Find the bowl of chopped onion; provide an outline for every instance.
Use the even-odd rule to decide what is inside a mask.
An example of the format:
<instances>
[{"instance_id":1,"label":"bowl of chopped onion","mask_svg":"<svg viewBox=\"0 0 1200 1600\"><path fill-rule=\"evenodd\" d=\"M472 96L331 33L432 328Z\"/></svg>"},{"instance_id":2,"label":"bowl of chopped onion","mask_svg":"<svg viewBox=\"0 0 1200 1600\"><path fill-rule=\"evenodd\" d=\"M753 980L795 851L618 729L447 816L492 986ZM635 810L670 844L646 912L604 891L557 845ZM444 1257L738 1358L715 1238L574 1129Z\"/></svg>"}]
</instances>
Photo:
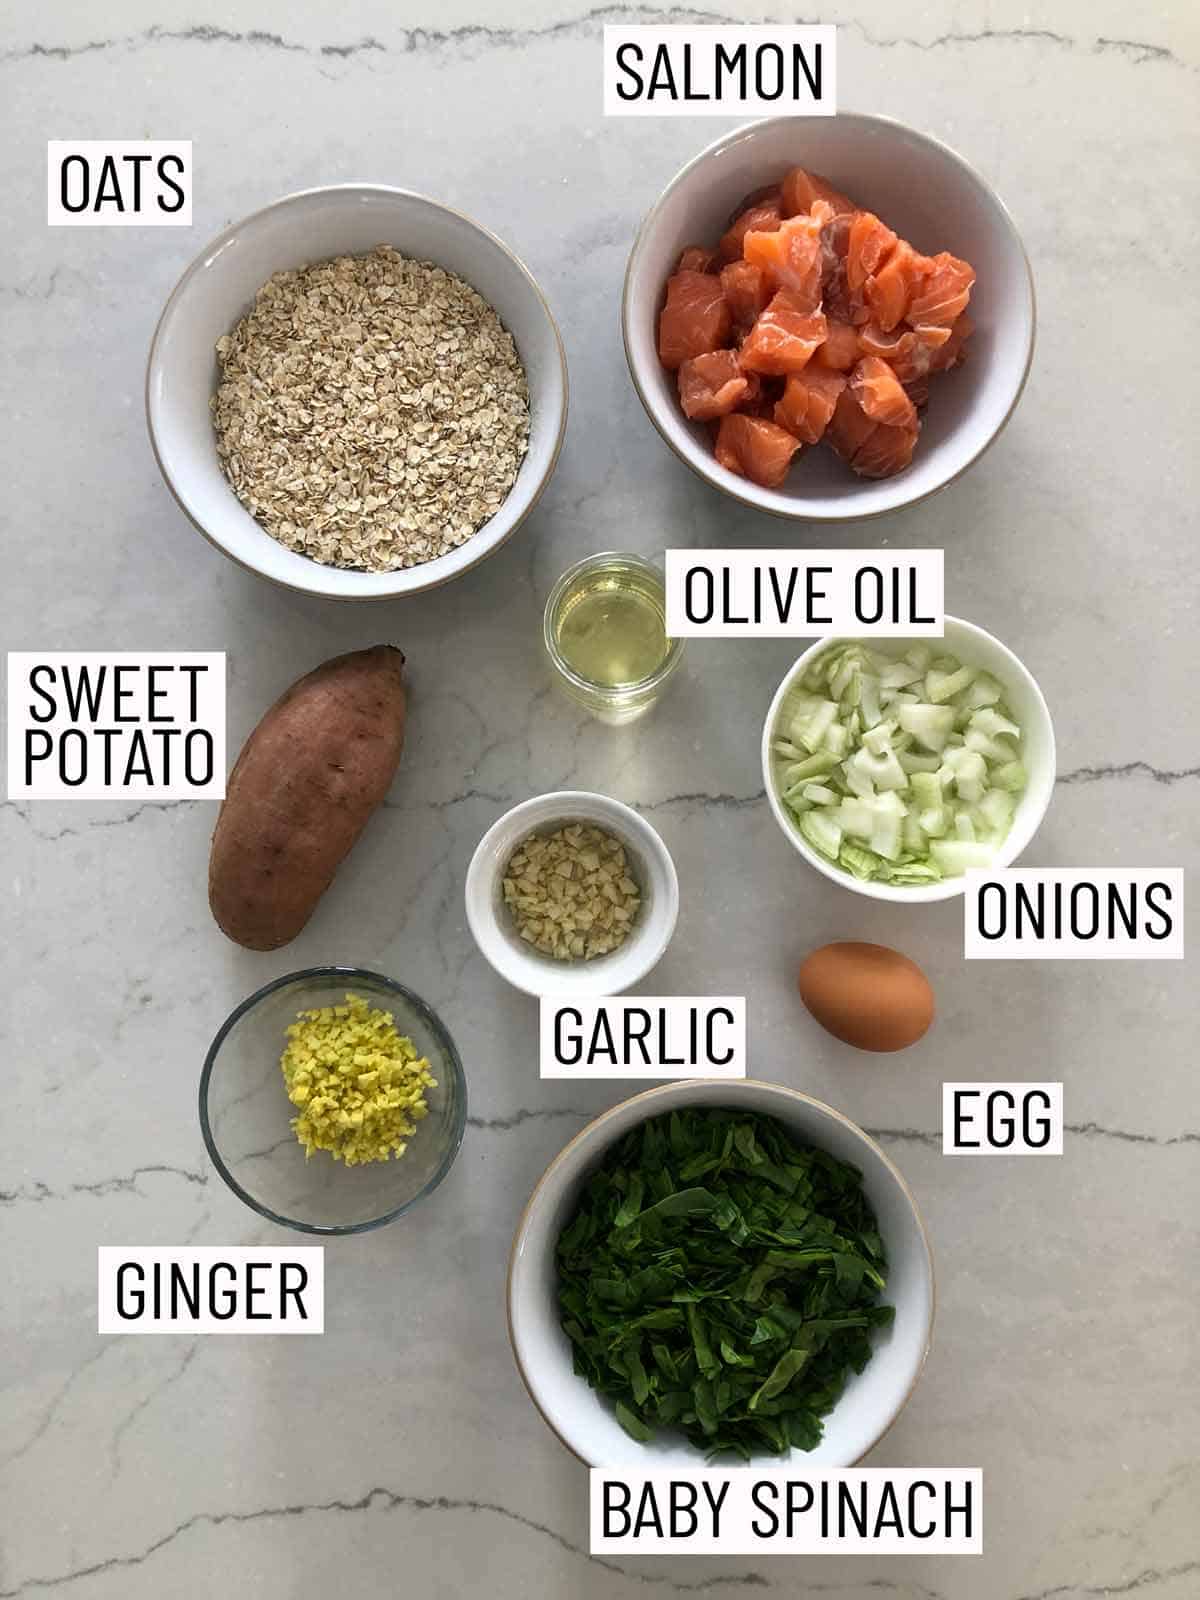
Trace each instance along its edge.
<instances>
[{"instance_id":1,"label":"bowl of chopped onion","mask_svg":"<svg viewBox=\"0 0 1200 1600\"><path fill-rule=\"evenodd\" d=\"M1055 780L1055 743L1050 714L1038 683L1012 651L983 629L947 614L943 639L824 639L800 656L778 687L764 725L761 753L765 788L774 817L793 847L822 874L859 893L895 901L942 901L964 892L966 871L1009 866L1031 842L1049 803Z\"/></svg>"}]
</instances>

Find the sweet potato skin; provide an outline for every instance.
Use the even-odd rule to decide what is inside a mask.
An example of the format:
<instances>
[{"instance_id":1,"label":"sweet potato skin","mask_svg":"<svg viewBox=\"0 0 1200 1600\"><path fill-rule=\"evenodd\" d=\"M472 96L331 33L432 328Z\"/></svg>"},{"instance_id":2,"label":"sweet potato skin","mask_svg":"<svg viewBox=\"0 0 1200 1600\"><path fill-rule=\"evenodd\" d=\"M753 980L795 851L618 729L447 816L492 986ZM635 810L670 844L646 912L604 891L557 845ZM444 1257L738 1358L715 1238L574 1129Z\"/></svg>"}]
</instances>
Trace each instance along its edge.
<instances>
[{"instance_id":1,"label":"sweet potato skin","mask_svg":"<svg viewBox=\"0 0 1200 1600\"><path fill-rule=\"evenodd\" d=\"M296 682L271 707L248 738L231 773L212 839L209 878L209 904L218 926L235 943L258 952L278 949L298 936L370 817L387 795L401 756L406 710L402 652L392 646L380 645L332 658Z\"/></svg>"}]
</instances>

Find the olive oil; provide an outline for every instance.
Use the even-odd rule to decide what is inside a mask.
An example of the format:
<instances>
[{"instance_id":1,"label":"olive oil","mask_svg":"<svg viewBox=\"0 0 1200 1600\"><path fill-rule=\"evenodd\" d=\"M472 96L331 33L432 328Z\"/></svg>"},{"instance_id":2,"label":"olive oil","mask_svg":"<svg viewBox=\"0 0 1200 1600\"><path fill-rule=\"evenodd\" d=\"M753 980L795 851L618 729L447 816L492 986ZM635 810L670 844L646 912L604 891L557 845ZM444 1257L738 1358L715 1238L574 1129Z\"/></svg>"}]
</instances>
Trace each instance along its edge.
<instances>
[{"instance_id":1,"label":"olive oil","mask_svg":"<svg viewBox=\"0 0 1200 1600\"><path fill-rule=\"evenodd\" d=\"M628 721L650 708L678 658L681 642L668 639L665 629L665 588L660 570L636 555L605 553L581 562L562 576L548 601L545 622L546 647L567 691L605 721Z\"/></svg>"},{"instance_id":2,"label":"olive oil","mask_svg":"<svg viewBox=\"0 0 1200 1600\"><path fill-rule=\"evenodd\" d=\"M627 687L651 677L660 667L668 651L661 591L655 594L643 575L615 565L589 573L563 598L558 621L558 646L565 660L579 676L601 687Z\"/></svg>"}]
</instances>

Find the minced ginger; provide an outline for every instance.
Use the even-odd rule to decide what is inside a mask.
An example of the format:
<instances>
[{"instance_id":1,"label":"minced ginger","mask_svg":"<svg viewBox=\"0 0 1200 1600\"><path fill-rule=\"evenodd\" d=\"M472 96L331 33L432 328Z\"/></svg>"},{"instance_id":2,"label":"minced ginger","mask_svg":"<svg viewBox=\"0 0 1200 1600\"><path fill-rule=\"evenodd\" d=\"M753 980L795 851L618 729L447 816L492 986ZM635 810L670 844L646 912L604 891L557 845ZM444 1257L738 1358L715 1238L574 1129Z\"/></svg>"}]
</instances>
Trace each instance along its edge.
<instances>
[{"instance_id":1,"label":"minced ginger","mask_svg":"<svg viewBox=\"0 0 1200 1600\"><path fill-rule=\"evenodd\" d=\"M424 1091L438 1083L411 1040L399 1034L391 1013L371 1007L363 997L350 993L345 1004L303 1011L287 1030L289 1041L280 1060L289 1098L300 1111L291 1124L308 1157L320 1149L351 1165L402 1157L417 1123L429 1113Z\"/></svg>"}]
</instances>

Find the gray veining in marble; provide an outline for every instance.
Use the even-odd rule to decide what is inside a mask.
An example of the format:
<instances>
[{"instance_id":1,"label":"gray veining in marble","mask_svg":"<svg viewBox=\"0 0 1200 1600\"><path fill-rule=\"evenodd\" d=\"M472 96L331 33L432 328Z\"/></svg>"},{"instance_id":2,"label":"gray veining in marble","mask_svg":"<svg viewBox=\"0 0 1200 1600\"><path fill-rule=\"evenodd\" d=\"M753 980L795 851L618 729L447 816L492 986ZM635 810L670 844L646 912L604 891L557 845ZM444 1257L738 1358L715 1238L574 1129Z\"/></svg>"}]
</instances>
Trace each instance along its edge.
<instances>
[{"instance_id":1,"label":"gray veining in marble","mask_svg":"<svg viewBox=\"0 0 1200 1600\"><path fill-rule=\"evenodd\" d=\"M411 737L392 797L309 928L287 951L255 957L222 941L206 912L209 805L6 804L0 810L6 949L0 1197L5 1276L0 1302L0 1598L316 1600L327 1592L616 1600L695 1593L896 1596L903 1600L1184 1600L1200 1591L1196 1269L1200 1166L1192 991L1184 964L964 965L956 906L913 912L852 897L791 860L760 795L759 719L795 647L789 642L695 644L656 720L617 732L586 721L549 689L538 653L540 605L561 568L598 547L774 541L781 533L698 484L658 443L628 384L616 326L620 278L635 222L679 164L721 130L709 120L604 122L599 109L599 34L605 20L718 20L718 12L520 0L290 5L14 2L0 24L4 501L6 648L227 649L231 749L288 681L336 650L393 638L412 663ZM652 990L747 993L754 1070L830 1099L881 1137L922 1201L939 1261L940 1319L927 1376L871 1463L983 1467L988 1531L981 1559L592 1559L586 1553L585 1477L529 1407L508 1353L501 1298L510 1228L544 1163L620 1086L538 1083L533 1003L505 988L475 952L461 909L462 874L480 832L512 801L560 785L602 788L645 809L675 852L684 895L678 932ZM1057 722L1062 777L1030 862L1194 865L1200 750L1196 705L1195 444L1198 18L1185 4L883 3L816 16L841 23L842 102L912 120L963 150L1007 197L1036 265L1041 327L1032 381L1008 433L966 477L922 508L836 536L853 545L944 545L948 607L1001 635L1039 675ZM186 525L156 474L141 421L143 356L163 297L203 241L277 193L349 178L394 182L440 196L494 228L528 260L560 317L572 373L572 418L558 475L535 515L507 549L450 588L407 603L345 609L267 587L225 561ZM328 1248L328 1331L322 1339L110 1339L94 1334L96 1245L278 1242L211 1173L195 1122L195 1081L205 1046L231 1005L270 976L330 958L394 972L446 1016L468 1067L473 1115L459 1163L435 1198L407 1223ZM63 137L191 137L199 171L190 230L46 230L43 142ZM880 938L922 961L939 995L937 1028L901 1058L863 1059L815 1029L793 993L800 955L834 936ZM1061 1160L945 1160L938 1138L942 1078L1063 1078L1069 1131ZM727 4L720 16L793 19L786 6Z\"/></svg>"}]
</instances>

